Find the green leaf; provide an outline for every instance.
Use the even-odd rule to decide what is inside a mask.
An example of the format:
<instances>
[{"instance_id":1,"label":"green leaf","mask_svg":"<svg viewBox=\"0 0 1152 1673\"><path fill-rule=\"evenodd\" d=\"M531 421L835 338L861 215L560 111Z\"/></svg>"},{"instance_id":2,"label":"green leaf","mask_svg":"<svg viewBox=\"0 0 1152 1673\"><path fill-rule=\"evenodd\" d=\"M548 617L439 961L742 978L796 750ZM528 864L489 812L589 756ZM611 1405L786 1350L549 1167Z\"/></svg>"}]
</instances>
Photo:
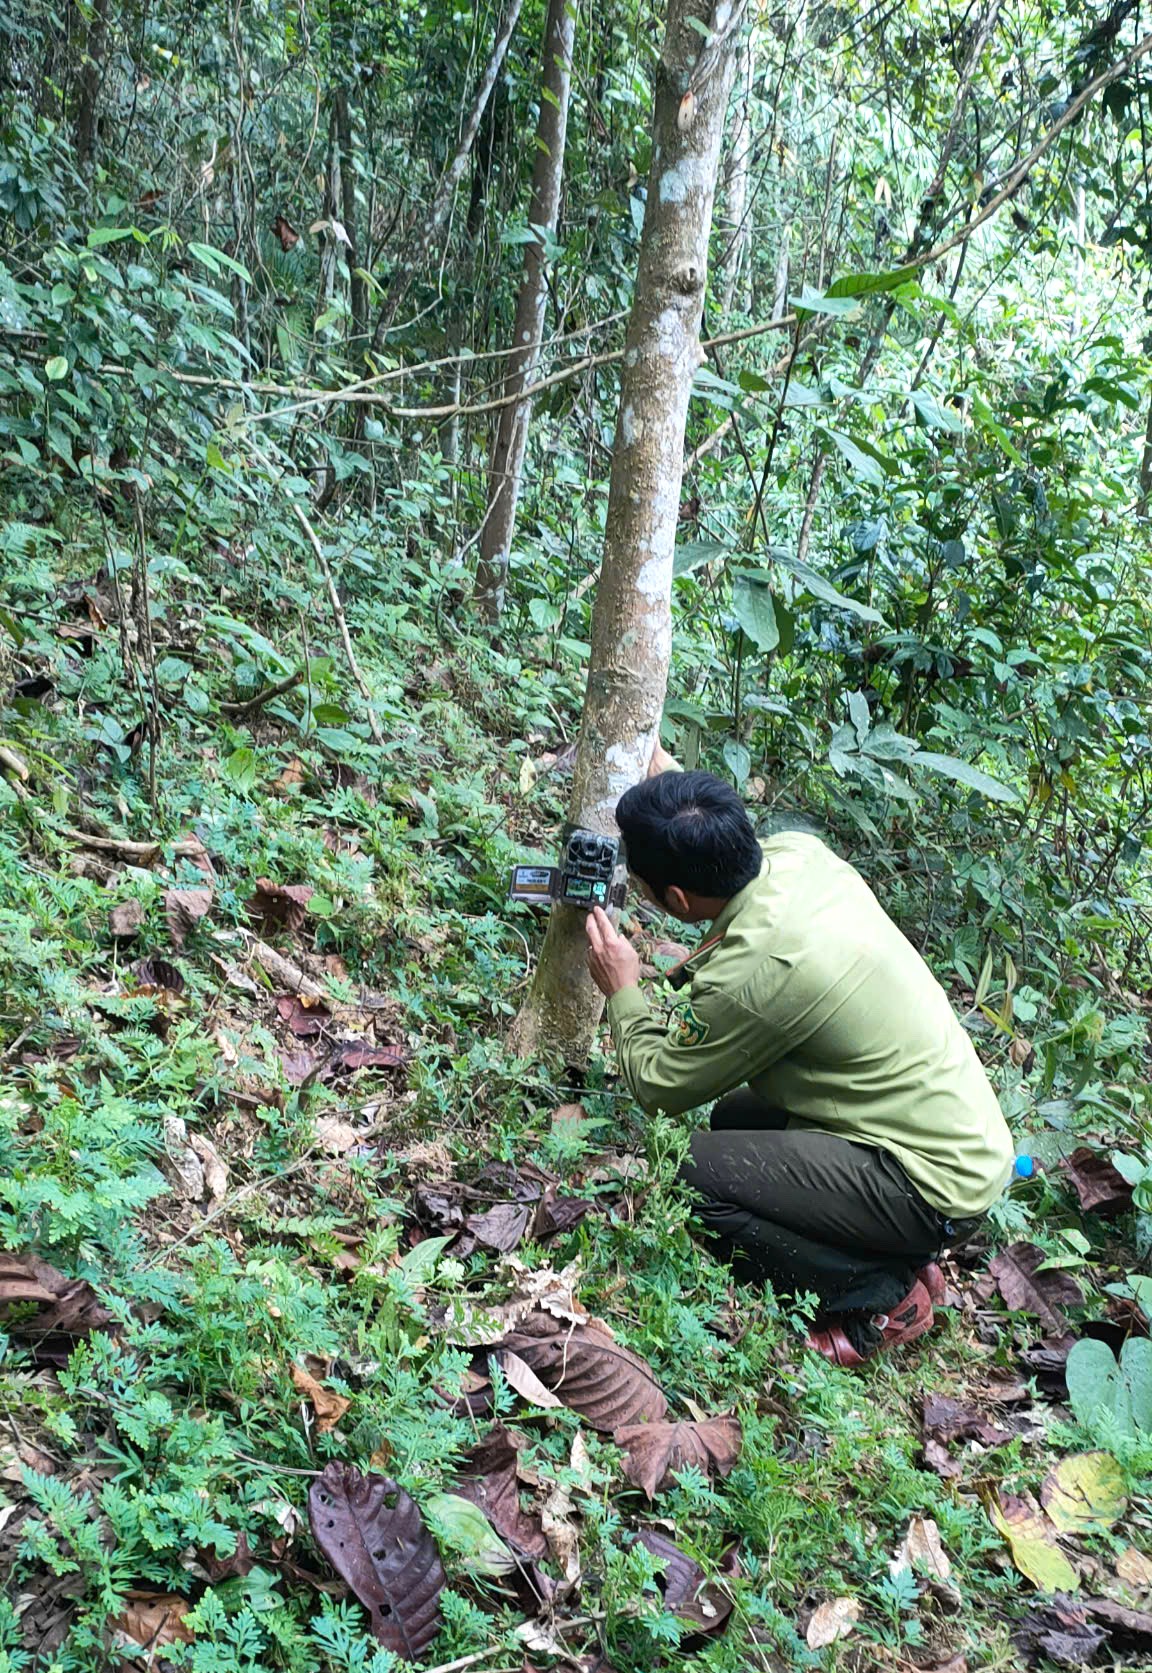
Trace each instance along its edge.
<instances>
[{"instance_id":1,"label":"green leaf","mask_svg":"<svg viewBox=\"0 0 1152 1673\"><path fill-rule=\"evenodd\" d=\"M840 431L828 428L822 431L847 462L865 481L874 486L882 486L884 481L884 471L878 459L862 447L851 437Z\"/></svg>"},{"instance_id":2,"label":"green leaf","mask_svg":"<svg viewBox=\"0 0 1152 1673\"><path fill-rule=\"evenodd\" d=\"M847 703L850 719L855 730L858 743L862 746L870 728L870 713L864 693L857 691L848 694Z\"/></svg>"},{"instance_id":3,"label":"green leaf","mask_svg":"<svg viewBox=\"0 0 1152 1673\"><path fill-rule=\"evenodd\" d=\"M259 762L253 750L246 747L239 747L221 762L221 770L225 778L236 788L242 791L251 790L255 785L259 775Z\"/></svg>"},{"instance_id":4,"label":"green leaf","mask_svg":"<svg viewBox=\"0 0 1152 1673\"><path fill-rule=\"evenodd\" d=\"M399 1263L399 1268L417 1285L427 1284L432 1279L440 1257L454 1238L453 1234L426 1238L405 1253Z\"/></svg>"},{"instance_id":5,"label":"green leaf","mask_svg":"<svg viewBox=\"0 0 1152 1673\"><path fill-rule=\"evenodd\" d=\"M675 550L673 568L673 578L679 578L689 574L706 563L727 558L728 548L716 542L702 541L680 543Z\"/></svg>"},{"instance_id":6,"label":"green leaf","mask_svg":"<svg viewBox=\"0 0 1152 1673\"><path fill-rule=\"evenodd\" d=\"M981 425L993 435L1005 453L1016 464L1024 468L1026 462L1023 456L1014 444L1008 431L996 418L982 395L977 391L972 391L971 398L973 415ZM997 509L998 522L1001 522L999 509ZM1010 532L1001 527L1001 533Z\"/></svg>"},{"instance_id":7,"label":"green leaf","mask_svg":"<svg viewBox=\"0 0 1152 1673\"><path fill-rule=\"evenodd\" d=\"M1056 1545L1054 1530L1041 1511L1022 1498L1003 1505L994 1501L989 1512L991 1520L1008 1544L1015 1567L1042 1592L1074 1591L1080 1583L1077 1572Z\"/></svg>"},{"instance_id":8,"label":"green leaf","mask_svg":"<svg viewBox=\"0 0 1152 1673\"><path fill-rule=\"evenodd\" d=\"M1105 1450L1066 1457L1049 1472L1041 1491L1041 1499L1050 1519L1060 1533L1080 1534L1104 1531L1120 1518L1127 1504L1124 1475L1116 1459Z\"/></svg>"},{"instance_id":9,"label":"green leaf","mask_svg":"<svg viewBox=\"0 0 1152 1673\"><path fill-rule=\"evenodd\" d=\"M826 296L830 298L855 297L890 292L915 279L920 269L914 266L905 266L894 270L845 275L834 281L828 288Z\"/></svg>"},{"instance_id":10,"label":"green leaf","mask_svg":"<svg viewBox=\"0 0 1152 1673\"><path fill-rule=\"evenodd\" d=\"M766 582L746 572L740 572L734 577L732 604L733 613L743 630L759 651L766 653L775 650L779 643L779 634L771 592Z\"/></svg>"},{"instance_id":11,"label":"green leaf","mask_svg":"<svg viewBox=\"0 0 1152 1673\"><path fill-rule=\"evenodd\" d=\"M961 434L963 427L959 414L950 408L943 406L931 396L919 390L910 391L910 398L915 409L918 421L926 428L934 430L943 430L952 434Z\"/></svg>"},{"instance_id":12,"label":"green leaf","mask_svg":"<svg viewBox=\"0 0 1152 1673\"><path fill-rule=\"evenodd\" d=\"M746 782L750 772L751 760L749 752L745 746L737 740L729 738L723 745L723 758L732 774L738 788Z\"/></svg>"},{"instance_id":13,"label":"green leaf","mask_svg":"<svg viewBox=\"0 0 1152 1673\"><path fill-rule=\"evenodd\" d=\"M69 365L67 358L63 356L54 356L45 363L44 369L45 375L49 381L60 381L68 375Z\"/></svg>"},{"instance_id":14,"label":"green leaf","mask_svg":"<svg viewBox=\"0 0 1152 1673\"><path fill-rule=\"evenodd\" d=\"M981 770L958 758L933 752L920 751L911 759L914 766L927 768L981 793L991 800L1007 803L1018 803L1019 797L1018 792Z\"/></svg>"},{"instance_id":15,"label":"green leaf","mask_svg":"<svg viewBox=\"0 0 1152 1673\"><path fill-rule=\"evenodd\" d=\"M772 559L787 569L803 582L805 588L821 601L851 612L864 621L886 626L884 619L880 613L872 607L841 593L810 566L773 549Z\"/></svg>"},{"instance_id":16,"label":"green leaf","mask_svg":"<svg viewBox=\"0 0 1152 1673\"><path fill-rule=\"evenodd\" d=\"M788 302L796 311L798 318L802 320L812 314L817 313L830 316L847 317L858 312L860 304L855 298L848 296L834 296L816 291L807 285L799 297L789 297Z\"/></svg>"},{"instance_id":17,"label":"green leaf","mask_svg":"<svg viewBox=\"0 0 1152 1673\"><path fill-rule=\"evenodd\" d=\"M211 246L198 242L189 242L186 247L188 251L214 274L219 272L222 266L230 270L247 283L252 284L251 275L246 267L230 255Z\"/></svg>"},{"instance_id":18,"label":"green leaf","mask_svg":"<svg viewBox=\"0 0 1152 1673\"><path fill-rule=\"evenodd\" d=\"M516 1568L516 1561L510 1550L499 1537L480 1508L469 1500L453 1493L440 1493L432 1496L425 1502L423 1509L432 1523L439 1543L446 1544L462 1558L466 1567L477 1573L493 1576L505 1574Z\"/></svg>"},{"instance_id":19,"label":"green leaf","mask_svg":"<svg viewBox=\"0 0 1152 1673\"><path fill-rule=\"evenodd\" d=\"M87 247L93 249L135 236L135 228L98 227L90 230L87 237Z\"/></svg>"}]
</instances>

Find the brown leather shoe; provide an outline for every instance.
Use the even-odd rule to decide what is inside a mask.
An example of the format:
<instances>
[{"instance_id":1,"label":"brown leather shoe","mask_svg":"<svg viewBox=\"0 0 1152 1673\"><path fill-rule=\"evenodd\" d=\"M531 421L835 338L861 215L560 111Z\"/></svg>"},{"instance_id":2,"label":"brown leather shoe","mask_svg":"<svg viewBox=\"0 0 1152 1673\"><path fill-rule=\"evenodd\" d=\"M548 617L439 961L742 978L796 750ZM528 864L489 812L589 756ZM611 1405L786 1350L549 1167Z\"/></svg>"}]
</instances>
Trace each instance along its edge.
<instances>
[{"instance_id":1,"label":"brown leather shoe","mask_svg":"<svg viewBox=\"0 0 1152 1673\"><path fill-rule=\"evenodd\" d=\"M834 1323L821 1330L812 1333L805 1339L805 1346L837 1365L847 1368L857 1367L881 1351L917 1340L934 1326L934 1317L931 1297L924 1283L918 1278L907 1296L888 1314L875 1315L870 1323L880 1332L880 1340L870 1349L862 1353L855 1348L840 1325Z\"/></svg>"},{"instance_id":2,"label":"brown leather shoe","mask_svg":"<svg viewBox=\"0 0 1152 1673\"><path fill-rule=\"evenodd\" d=\"M943 1302L946 1286L946 1281L940 1266L935 1262L931 1262L920 1268L916 1276L918 1281L924 1285L934 1306L940 1306Z\"/></svg>"}]
</instances>

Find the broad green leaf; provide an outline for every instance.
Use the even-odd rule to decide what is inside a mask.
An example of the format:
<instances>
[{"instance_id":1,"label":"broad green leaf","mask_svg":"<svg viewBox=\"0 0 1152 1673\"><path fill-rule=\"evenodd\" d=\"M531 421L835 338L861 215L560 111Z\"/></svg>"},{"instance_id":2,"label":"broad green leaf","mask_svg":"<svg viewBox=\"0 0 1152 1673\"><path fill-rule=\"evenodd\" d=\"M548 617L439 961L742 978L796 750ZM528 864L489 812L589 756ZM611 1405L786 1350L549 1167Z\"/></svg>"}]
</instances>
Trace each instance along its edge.
<instances>
[{"instance_id":1,"label":"broad green leaf","mask_svg":"<svg viewBox=\"0 0 1152 1673\"><path fill-rule=\"evenodd\" d=\"M417 1285L427 1284L433 1276L440 1257L454 1238L455 1234L425 1238L405 1253L399 1261L399 1268Z\"/></svg>"},{"instance_id":2,"label":"broad green leaf","mask_svg":"<svg viewBox=\"0 0 1152 1673\"><path fill-rule=\"evenodd\" d=\"M827 428L823 432L846 461L868 484L879 487L883 485L885 473L880 461L871 450L867 450L851 437L838 430Z\"/></svg>"},{"instance_id":3,"label":"broad green leaf","mask_svg":"<svg viewBox=\"0 0 1152 1673\"><path fill-rule=\"evenodd\" d=\"M1120 1370L1130 1392L1130 1409L1132 1425L1145 1441L1152 1439L1152 1338L1132 1336L1123 1344L1120 1356ZM1141 1299L1141 1306L1147 1306L1147 1299Z\"/></svg>"},{"instance_id":4,"label":"broad green leaf","mask_svg":"<svg viewBox=\"0 0 1152 1673\"><path fill-rule=\"evenodd\" d=\"M441 1544L449 1545L473 1572L493 1576L506 1574L516 1567L516 1560L479 1507L464 1497L450 1493L439 1493L430 1497L423 1506Z\"/></svg>"},{"instance_id":5,"label":"broad green leaf","mask_svg":"<svg viewBox=\"0 0 1152 1673\"><path fill-rule=\"evenodd\" d=\"M849 611L862 620L883 626L887 625L879 612L870 606L844 595L810 566L773 549L772 560L786 568L803 582L805 588L821 601Z\"/></svg>"},{"instance_id":6,"label":"broad green leaf","mask_svg":"<svg viewBox=\"0 0 1152 1673\"><path fill-rule=\"evenodd\" d=\"M833 281L825 294L828 298L859 297L893 291L917 277L919 270L916 266L905 266L894 270L845 275Z\"/></svg>"},{"instance_id":7,"label":"broad green leaf","mask_svg":"<svg viewBox=\"0 0 1152 1673\"><path fill-rule=\"evenodd\" d=\"M963 426L959 414L950 408L943 406L931 396L919 390L910 391L910 397L920 423L925 427L932 430L942 430L952 434L961 434Z\"/></svg>"},{"instance_id":8,"label":"broad green leaf","mask_svg":"<svg viewBox=\"0 0 1152 1673\"><path fill-rule=\"evenodd\" d=\"M1052 1523L1060 1533L1087 1533L1104 1531L1120 1518L1127 1504L1123 1471L1114 1457L1105 1450L1066 1457L1048 1473L1041 1490L1041 1500Z\"/></svg>"},{"instance_id":9,"label":"broad green leaf","mask_svg":"<svg viewBox=\"0 0 1152 1673\"><path fill-rule=\"evenodd\" d=\"M998 421L982 395L974 390L971 395L972 411L978 422L994 436L1007 456L1016 464L1022 467L1027 463L1015 445L1006 427ZM1001 515L997 510L998 523ZM1005 532L1001 527L1001 534Z\"/></svg>"},{"instance_id":10,"label":"broad green leaf","mask_svg":"<svg viewBox=\"0 0 1152 1673\"><path fill-rule=\"evenodd\" d=\"M816 313L832 316L850 316L858 312L860 303L851 296L836 296L816 291L810 287L806 287L799 297L790 297L788 301L800 318Z\"/></svg>"},{"instance_id":11,"label":"broad green leaf","mask_svg":"<svg viewBox=\"0 0 1152 1673\"><path fill-rule=\"evenodd\" d=\"M247 283L252 283L251 275L244 265L228 254L212 246L193 241L185 245L188 251L213 273L218 273L222 266L232 271Z\"/></svg>"},{"instance_id":12,"label":"broad green leaf","mask_svg":"<svg viewBox=\"0 0 1152 1673\"><path fill-rule=\"evenodd\" d=\"M751 758L745 745L734 739L727 739L723 747L723 757L738 787L742 787L748 778L751 766Z\"/></svg>"},{"instance_id":13,"label":"broad green leaf","mask_svg":"<svg viewBox=\"0 0 1152 1673\"><path fill-rule=\"evenodd\" d=\"M981 793L991 800L1007 803L1018 803L1019 793L981 770L958 758L933 752L920 751L911 759L914 766L927 768Z\"/></svg>"},{"instance_id":14,"label":"broad green leaf","mask_svg":"<svg viewBox=\"0 0 1152 1673\"><path fill-rule=\"evenodd\" d=\"M44 369L45 375L49 381L60 381L68 375L69 365L67 358L63 356L55 356L46 361Z\"/></svg>"},{"instance_id":15,"label":"broad green leaf","mask_svg":"<svg viewBox=\"0 0 1152 1673\"><path fill-rule=\"evenodd\" d=\"M239 747L221 762L221 772L235 788L244 791L252 789L255 785L259 776L259 762L253 750L246 747Z\"/></svg>"},{"instance_id":16,"label":"broad green leaf","mask_svg":"<svg viewBox=\"0 0 1152 1673\"><path fill-rule=\"evenodd\" d=\"M106 227L98 227L90 230L87 239L87 247L94 249L115 242L134 237L134 229L130 228Z\"/></svg>"},{"instance_id":17,"label":"broad green leaf","mask_svg":"<svg viewBox=\"0 0 1152 1673\"><path fill-rule=\"evenodd\" d=\"M728 548L716 542L702 541L693 541L676 545L673 566L673 578L679 578L689 574L706 563L723 559L728 556Z\"/></svg>"},{"instance_id":18,"label":"broad green leaf","mask_svg":"<svg viewBox=\"0 0 1152 1673\"><path fill-rule=\"evenodd\" d=\"M779 635L771 591L765 581L756 578L747 572L740 572L734 577L732 604L733 613L743 630L759 651L766 653L775 650L779 643Z\"/></svg>"},{"instance_id":19,"label":"broad green leaf","mask_svg":"<svg viewBox=\"0 0 1152 1673\"><path fill-rule=\"evenodd\" d=\"M858 744L862 745L870 729L870 713L865 696L862 692L856 691L848 694L847 703L850 719L856 734Z\"/></svg>"},{"instance_id":20,"label":"broad green leaf","mask_svg":"<svg viewBox=\"0 0 1152 1673\"><path fill-rule=\"evenodd\" d=\"M1022 1499L1011 1499L1004 1502L994 1501L989 1510L991 1520L1008 1544L1015 1567L1042 1592L1073 1591L1080 1585L1077 1572L1055 1543L1055 1531L1040 1509Z\"/></svg>"}]
</instances>

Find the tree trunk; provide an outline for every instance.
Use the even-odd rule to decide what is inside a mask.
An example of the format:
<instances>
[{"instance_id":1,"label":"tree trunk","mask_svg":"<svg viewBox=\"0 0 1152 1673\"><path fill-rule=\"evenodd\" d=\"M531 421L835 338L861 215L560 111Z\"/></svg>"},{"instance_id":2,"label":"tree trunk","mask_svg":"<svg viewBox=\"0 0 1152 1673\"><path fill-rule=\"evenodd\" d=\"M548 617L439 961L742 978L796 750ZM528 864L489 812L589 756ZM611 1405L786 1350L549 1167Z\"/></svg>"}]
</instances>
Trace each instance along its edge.
<instances>
[{"instance_id":1,"label":"tree trunk","mask_svg":"<svg viewBox=\"0 0 1152 1673\"><path fill-rule=\"evenodd\" d=\"M513 338L514 352L509 361L503 394L515 394L532 382L542 339L547 297L547 244L553 240L558 220L563 171L576 15L575 0L550 0L545 21L540 105L528 218L534 237L526 247L524 274L517 305ZM502 610L530 417L530 400L501 408L490 460L486 516L482 534L474 602L482 618L493 623Z\"/></svg>"},{"instance_id":2,"label":"tree trunk","mask_svg":"<svg viewBox=\"0 0 1152 1673\"><path fill-rule=\"evenodd\" d=\"M729 239L724 255L724 275L722 289L722 308L724 315L730 314L735 303L748 313L751 301L751 227L749 197L752 143L752 95L754 76L754 60L752 38L750 33L742 43L737 68L737 81L740 89L735 126L725 172L725 214Z\"/></svg>"},{"instance_id":3,"label":"tree trunk","mask_svg":"<svg viewBox=\"0 0 1152 1673\"><path fill-rule=\"evenodd\" d=\"M669 0L667 31L656 75L652 164L635 290L622 370L601 576L594 606L589 674L569 812L573 824L611 833L618 796L645 776L659 732L671 646L671 583L687 410L693 379L701 359L699 337L719 151L736 53L734 34L742 7L719 6L729 22L717 35L702 40L699 24L711 24L711 0ZM559 905L552 910L536 978L511 1035L521 1054L559 1056L569 1066L587 1058L603 1004L586 971L584 913Z\"/></svg>"},{"instance_id":4,"label":"tree trunk","mask_svg":"<svg viewBox=\"0 0 1152 1673\"><path fill-rule=\"evenodd\" d=\"M333 100L334 122L339 158L339 173L341 188L342 223L347 240L344 247L348 272L350 321L350 346L354 352L362 353L367 335L367 292L365 282L359 270L362 266L358 241L351 117L346 88L342 86L335 91Z\"/></svg>"},{"instance_id":5,"label":"tree trunk","mask_svg":"<svg viewBox=\"0 0 1152 1673\"><path fill-rule=\"evenodd\" d=\"M376 355L416 274L421 258L446 218L454 195L465 168L522 8L522 0L508 0L508 5L464 125L456 152L438 184L432 203L416 233L402 253L380 307L371 339L370 353Z\"/></svg>"},{"instance_id":6,"label":"tree trunk","mask_svg":"<svg viewBox=\"0 0 1152 1673\"><path fill-rule=\"evenodd\" d=\"M83 67L79 78L75 124L75 162L85 167L94 161L98 126L99 96L103 79L109 0L96 0L84 45Z\"/></svg>"}]
</instances>

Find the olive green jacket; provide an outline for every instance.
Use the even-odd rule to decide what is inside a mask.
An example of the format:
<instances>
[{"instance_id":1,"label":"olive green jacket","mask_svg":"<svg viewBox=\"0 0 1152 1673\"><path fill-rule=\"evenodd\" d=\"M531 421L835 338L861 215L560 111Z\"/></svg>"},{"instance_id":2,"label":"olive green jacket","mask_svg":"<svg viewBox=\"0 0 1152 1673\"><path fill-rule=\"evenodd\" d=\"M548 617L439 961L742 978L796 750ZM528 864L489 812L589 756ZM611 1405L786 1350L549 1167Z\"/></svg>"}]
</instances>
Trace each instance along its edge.
<instances>
[{"instance_id":1,"label":"olive green jacket","mask_svg":"<svg viewBox=\"0 0 1152 1673\"><path fill-rule=\"evenodd\" d=\"M655 1018L637 987L613 995L607 1010L623 1076L644 1109L677 1115L746 1083L800 1126L892 1152L929 1204L956 1218L982 1214L1001 1192L1012 1168L1013 1144L999 1105L971 1042L925 962L890 920L859 874L811 834L785 833L763 843L763 872L728 903L711 928L720 945L697 956L690 990L673 1015L671 1028Z\"/></svg>"}]
</instances>

